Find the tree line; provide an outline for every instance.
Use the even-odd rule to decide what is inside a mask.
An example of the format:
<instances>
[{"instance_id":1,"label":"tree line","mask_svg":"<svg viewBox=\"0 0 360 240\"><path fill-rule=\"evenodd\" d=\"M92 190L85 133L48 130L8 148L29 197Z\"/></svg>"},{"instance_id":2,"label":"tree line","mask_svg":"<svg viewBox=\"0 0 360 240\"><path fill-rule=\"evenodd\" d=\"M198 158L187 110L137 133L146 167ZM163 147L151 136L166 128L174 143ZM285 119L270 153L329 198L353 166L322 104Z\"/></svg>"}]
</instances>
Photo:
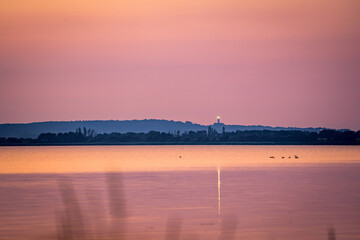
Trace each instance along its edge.
<instances>
[{"instance_id":1,"label":"tree line","mask_svg":"<svg viewBox=\"0 0 360 240\"><path fill-rule=\"evenodd\" d=\"M207 131L191 131L180 133L180 131L170 133L154 131L146 133L136 133L132 132L124 133L117 133L119 132L97 134L91 129L79 128L74 132L60 133L42 133L36 138L0 138L0 145L46 145L97 144L325 144L339 144L360 145L360 132L349 131L323 130L319 132L314 132L295 130L284 130L280 131L264 130L250 130L230 132L226 132L225 129L220 133L210 126Z\"/></svg>"}]
</instances>

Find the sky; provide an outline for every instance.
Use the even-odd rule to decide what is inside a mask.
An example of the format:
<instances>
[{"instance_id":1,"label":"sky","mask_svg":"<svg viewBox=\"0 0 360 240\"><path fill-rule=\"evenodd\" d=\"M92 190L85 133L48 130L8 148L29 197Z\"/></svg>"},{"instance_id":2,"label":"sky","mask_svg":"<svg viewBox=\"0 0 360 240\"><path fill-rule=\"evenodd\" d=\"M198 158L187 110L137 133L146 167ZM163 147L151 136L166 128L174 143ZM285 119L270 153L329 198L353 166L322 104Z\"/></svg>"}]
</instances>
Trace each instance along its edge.
<instances>
[{"instance_id":1,"label":"sky","mask_svg":"<svg viewBox=\"0 0 360 240\"><path fill-rule=\"evenodd\" d=\"M220 115L225 124L342 128L360 130L360 1L352 0L165 0L0 0L0 123L18 123L44 121L87 120L165 119L210 124L216 121L216 116Z\"/></svg>"}]
</instances>

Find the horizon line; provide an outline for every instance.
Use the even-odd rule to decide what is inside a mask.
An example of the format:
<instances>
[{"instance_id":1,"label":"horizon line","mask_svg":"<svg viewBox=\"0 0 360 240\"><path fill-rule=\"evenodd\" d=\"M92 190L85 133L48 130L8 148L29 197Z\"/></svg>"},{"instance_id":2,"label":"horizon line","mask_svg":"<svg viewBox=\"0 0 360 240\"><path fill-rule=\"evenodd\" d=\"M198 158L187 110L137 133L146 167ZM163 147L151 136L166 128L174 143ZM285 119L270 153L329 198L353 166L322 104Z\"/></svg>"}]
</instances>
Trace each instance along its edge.
<instances>
[{"instance_id":1,"label":"horizon line","mask_svg":"<svg viewBox=\"0 0 360 240\"><path fill-rule=\"evenodd\" d=\"M63 122L97 122L95 121L101 122L112 121L116 122L135 121L144 121L151 120L162 121L179 122L184 123L189 122L196 125L205 126L211 126L218 123L216 121L211 124L202 124L194 122L188 120L184 121L178 120L160 119L154 118L145 118L143 119L130 119L132 120L126 119L121 120L117 119L108 119L86 120L49 120L45 121L25 122L19 122L9 123L11 122L0 123L0 125L4 125L29 124L46 123ZM253 124L230 124L222 123L222 124L230 126L246 126L250 127L253 126L257 126L275 128L288 128L309 129L326 129L343 130L347 130L356 131L349 128L337 128L319 127L321 126L315 127L307 127L285 126L273 126L269 125Z\"/></svg>"}]
</instances>

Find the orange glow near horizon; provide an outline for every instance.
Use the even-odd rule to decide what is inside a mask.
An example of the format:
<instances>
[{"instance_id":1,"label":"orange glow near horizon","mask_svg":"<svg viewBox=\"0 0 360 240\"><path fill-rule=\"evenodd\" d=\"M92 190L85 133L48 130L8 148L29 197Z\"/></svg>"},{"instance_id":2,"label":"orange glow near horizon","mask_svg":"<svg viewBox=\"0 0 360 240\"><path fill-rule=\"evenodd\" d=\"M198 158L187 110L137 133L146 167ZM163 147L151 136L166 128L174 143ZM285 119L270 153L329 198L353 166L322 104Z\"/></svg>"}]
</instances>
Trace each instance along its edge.
<instances>
[{"instance_id":1,"label":"orange glow near horizon","mask_svg":"<svg viewBox=\"0 0 360 240\"><path fill-rule=\"evenodd\" d=\"M344 163L357 163L360 158L360 151L359 147L329 146L160 146L117 146L69 146L65 147L2 147L0 154L0 174L22 174L45 173L79 173L124 172L175 171L218 170L218 175L220 170L235 168L267 168L283 166L300 166ZM270 159L269 156L275 156L275 159ZM294 158L295 153L300 159ZM283 160L281 156L286 156Z\"/></svg>"}]
</instances>

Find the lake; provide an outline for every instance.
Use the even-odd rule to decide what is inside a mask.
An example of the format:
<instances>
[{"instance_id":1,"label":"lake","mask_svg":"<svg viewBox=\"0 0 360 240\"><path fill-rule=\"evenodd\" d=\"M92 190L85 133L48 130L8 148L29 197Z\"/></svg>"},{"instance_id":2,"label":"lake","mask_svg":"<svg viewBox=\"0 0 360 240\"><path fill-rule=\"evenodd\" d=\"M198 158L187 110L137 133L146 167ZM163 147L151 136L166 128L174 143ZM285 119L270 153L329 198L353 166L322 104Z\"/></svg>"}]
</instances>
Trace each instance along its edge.
<instances>
[{"instance_id":1,"label":"lake","mask_svg":"<svg viewBox=\"0 0 360 240\"><path fill-rule=\"evenodd\" d=\"M0 240L51 239L180 239L188 240L214 239L276 239L280 240L299 239L360 239L360 146L57 146L47 147L0 147Z\"/></svg>"}]
</instances>

